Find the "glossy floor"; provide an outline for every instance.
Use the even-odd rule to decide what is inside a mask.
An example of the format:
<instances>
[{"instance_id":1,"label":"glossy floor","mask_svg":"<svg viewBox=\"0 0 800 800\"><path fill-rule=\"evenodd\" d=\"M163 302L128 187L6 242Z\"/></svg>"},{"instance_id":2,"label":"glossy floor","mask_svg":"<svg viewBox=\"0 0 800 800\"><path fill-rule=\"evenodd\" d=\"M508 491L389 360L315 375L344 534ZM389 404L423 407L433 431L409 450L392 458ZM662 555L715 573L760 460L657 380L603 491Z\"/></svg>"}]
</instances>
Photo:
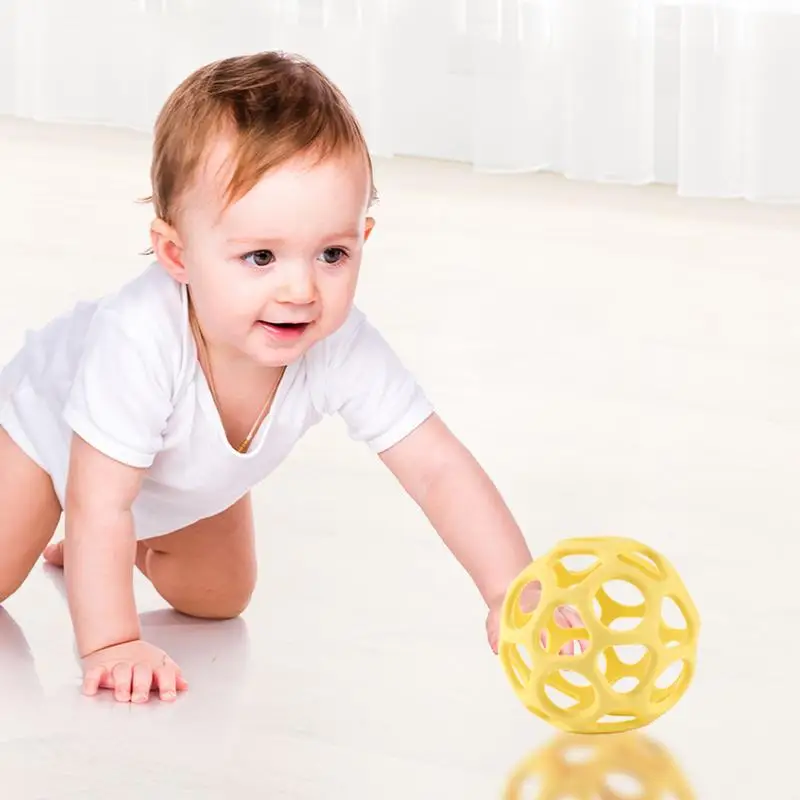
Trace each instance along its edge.
<instances>
[{"instance_id":1,"label":"glossy floor","mask_svg":"<svg viewBox=\"0 0 800 800\"><path fill-rule=\"evenodd\" d=\"M442 414L482 461L509 501L537 554L566 537L603 534L629 535L664 551L681 573L703 617L699 672L681 704L636 737L597 740L607 772L639 771L640 785L659 780L675 796L730 800L796 796L794 739L798 720L800 505L797 501L800 451L800 210L678 199L670 189L584 186L547 176L478 176L459 166L398 160L376 166L382 198L358 300L424 383ZM555 774L562 796L582 796L569 780L603 781L602 771L559 770L559 734L520 706L483 637L484 612L471 584L381 465L330 421L311 432L281 470L256 491L261 576L257 593L243 620L204 625L172 615L142 581L137 587L146 635L170 651L186 671L192 689L174 705L125 706L81 697L60 576L40 566L0 613L0 769L2 796L14 800L93 798L452 798L499 798L515 770ZM12 354L23 334L81 298L112 289L146 264L148 209L133 202L147 193L148 140L123 132L0 121L1 361ZM650 761L641 755L649 740L662 749ZM639 797L628 783L618 796Z\"/></svg>"}]
</instances>

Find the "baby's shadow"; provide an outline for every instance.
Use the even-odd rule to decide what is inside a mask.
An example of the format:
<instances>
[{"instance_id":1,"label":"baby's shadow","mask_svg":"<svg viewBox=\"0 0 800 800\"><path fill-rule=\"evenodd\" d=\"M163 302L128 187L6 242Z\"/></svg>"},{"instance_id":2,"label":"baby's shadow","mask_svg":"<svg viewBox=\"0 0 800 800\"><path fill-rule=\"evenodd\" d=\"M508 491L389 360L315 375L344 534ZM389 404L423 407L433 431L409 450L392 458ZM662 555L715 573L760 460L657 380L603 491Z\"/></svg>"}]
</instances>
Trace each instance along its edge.
<instances>
[{"instance_id":1,"label":"baby's shadow","mask_svg":"<svg viewBox=\"0 0 800 800\"><path fill-rule=\"evenodd\" d=\"M0 605L0 706L3 710L2 718L6 716L6 711L13 705L29 704L33 700L40 700L43 696L43 689L36 668L34 656L28 641L21 628L7 610Z\"/></svg>"},{"instance_id":2,"label":"baby's shadow","mask_svg":"<svg viewBox=\"0 0 800 800\"><path fill-rule=\"evenodd\" d=\"M240 684L248 670L249 634L246 622L241 618L226 620L202 620L186 616L167 608L142 613L140 617L143 638L164 650L177 662L192 685L212 683L222 688Z\"/></svg>"},{"instance_id":3,"label":"baby's shadow","mask_svg":"<svg viewBox=\"0 0 800 800\"><path fill-rule=\"evenodd\" d=\"M247 694L249 639L247 625L242 618L214 621L200 620L184 616L170 609L161 609L140 614L142 638L167 652L179 666L189 685L188 691L182 692L178 699L178 706L183 708L182 717L203 720L213 717L218 730L228 719L237 719Z\"/></svg>"}]
</instances>

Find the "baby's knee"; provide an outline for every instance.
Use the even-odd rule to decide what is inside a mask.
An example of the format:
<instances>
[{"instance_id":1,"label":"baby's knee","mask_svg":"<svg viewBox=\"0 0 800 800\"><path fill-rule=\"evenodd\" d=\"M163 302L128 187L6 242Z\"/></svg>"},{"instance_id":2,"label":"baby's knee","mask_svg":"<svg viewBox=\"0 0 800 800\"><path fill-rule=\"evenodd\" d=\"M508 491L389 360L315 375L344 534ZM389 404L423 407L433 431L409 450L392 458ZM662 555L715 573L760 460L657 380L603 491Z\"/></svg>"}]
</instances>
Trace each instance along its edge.
<instances>
[{"instance_id":1,"label":"baby's knee","mask_svg":"<svg viewBox=\"0 0 800 800\"><path fill-rule=\"evenodd\" d=\"M188 616L204 619L232 619L241 615L249 605L255 588L255 571L233 567L241 565L220 564L213 568L206 564L187 561L166 554L150 553L146 560L146 575L159 593L175 610Z\"/></svg>"},{"instance_id":2,"label":"baby's knee","mask_svg":"<svg viewBox=\"0 0 800 800\"><path fill-rule=\"evenodd\" d=\"M173 608L181 614L201 619L216 620L225 620L237 618L244 612L249 605L253 594L253 587L246 586L231 586L221 587L217 590L211 589L204 591L188 593L184 596L175 596L172 602Z\"/></svg>"}]
</instances>

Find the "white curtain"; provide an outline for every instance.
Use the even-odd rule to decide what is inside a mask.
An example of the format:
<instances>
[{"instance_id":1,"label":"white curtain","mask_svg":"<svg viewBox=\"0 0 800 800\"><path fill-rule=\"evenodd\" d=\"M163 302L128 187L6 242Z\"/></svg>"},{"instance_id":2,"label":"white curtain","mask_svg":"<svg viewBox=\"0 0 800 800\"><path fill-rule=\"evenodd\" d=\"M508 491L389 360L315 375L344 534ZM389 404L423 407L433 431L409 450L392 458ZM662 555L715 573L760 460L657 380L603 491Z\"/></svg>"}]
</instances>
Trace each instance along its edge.
<instances>
[{"instance_id":1,"label":"white curtain","mask_svg":"<svg viewBox=\"0 0 800 800\"><path fill-rule=\"evenodd\" d=\"M232 54L274 48L299 52L315 60L342 86L359 114L376 155L404 154L466 161L483 171L549 170L580 180L675 184L680 194L791 203L800 199L800 0L224 0L0 0L0 113L51 121L91 122L149 130L161 103L174 85L200 63Z\"/></svg>"}]
</instances>

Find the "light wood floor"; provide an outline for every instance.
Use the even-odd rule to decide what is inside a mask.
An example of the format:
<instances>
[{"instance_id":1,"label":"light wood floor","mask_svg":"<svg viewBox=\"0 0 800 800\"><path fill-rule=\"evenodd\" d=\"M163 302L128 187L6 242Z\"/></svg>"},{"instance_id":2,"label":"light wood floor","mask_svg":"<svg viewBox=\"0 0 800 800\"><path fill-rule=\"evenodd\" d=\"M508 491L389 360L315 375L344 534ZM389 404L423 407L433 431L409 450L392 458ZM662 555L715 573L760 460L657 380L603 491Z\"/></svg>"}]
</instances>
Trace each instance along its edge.
<instances>
[{"instance_id":1,"label":"light wood floor","mask_svg":"<svg viewBox=\"0 0 800 800\"><path fill-rule=\"evenodd\" d=\"M704 618L697 678L681 704L642 733L670 751L698 799L797 797L794 746L798 715L800 512L798 481L800 454L800 210L678 199L670 189L585 186L548 176L480 176L456 165L397 160L377 163L379 226L370 244L358 301L423 381L443 416L479 457L503 491L538 554L569 536L616 534L637 538L666 553L682 574ZM262 574L255 600L242 621L195 625L169 613L143 583L137 584L146 632L185 667L193 689L174 706L126 707L80 697L68 616L58 577L39 567L0 615L0 794L13 800L232 798L476 800L498 797L515 767L554 741L557 732L521 708L483 638L484 609L469 582L380 464L331 422L313 431L279 472L256 492ZM147 193L148 139L128 133L1 120L0 125L0 363L12 354L24 333L80 299L112 289L144 267L149 211L133 202Z\"/></svg>"}]
</instances>

